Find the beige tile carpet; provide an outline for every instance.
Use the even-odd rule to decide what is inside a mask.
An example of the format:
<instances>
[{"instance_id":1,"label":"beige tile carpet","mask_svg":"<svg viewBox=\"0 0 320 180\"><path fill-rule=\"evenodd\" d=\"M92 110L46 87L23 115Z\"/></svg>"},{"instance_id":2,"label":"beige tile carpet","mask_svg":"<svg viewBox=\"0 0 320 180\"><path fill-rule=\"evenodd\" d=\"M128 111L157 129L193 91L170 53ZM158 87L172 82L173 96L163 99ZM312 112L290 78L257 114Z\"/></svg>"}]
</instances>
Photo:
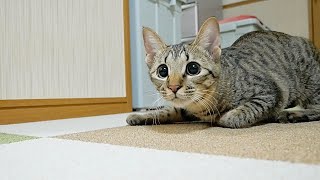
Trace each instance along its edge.
<instances>
[{"instance_id":1,"label":"beige tile carpet","mask_svg":"<svg viewBox=\"0 0 320 180\"><path fill-rule=\"evenodd\" d=\"M117 145L128 146L166 150L220 155L249 158L284 161L313 164L320 164L320 122L314 122L290 124L268 124L242 129L231 129L216 127L210 127L210 125L197 123L185 124L160 125L148 126L126 126L66 135L60 136L58 138L84 141L89 142L104 143Z\"/></svg>"}]
</instances>

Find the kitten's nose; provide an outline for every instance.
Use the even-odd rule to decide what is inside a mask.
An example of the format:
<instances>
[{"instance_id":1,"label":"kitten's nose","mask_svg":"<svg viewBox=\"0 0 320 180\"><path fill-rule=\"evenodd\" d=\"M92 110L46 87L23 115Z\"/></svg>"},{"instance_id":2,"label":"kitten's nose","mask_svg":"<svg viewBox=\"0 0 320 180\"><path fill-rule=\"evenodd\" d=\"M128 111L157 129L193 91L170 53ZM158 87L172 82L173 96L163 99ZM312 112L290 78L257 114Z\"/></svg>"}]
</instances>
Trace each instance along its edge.
<instances>
[{"instance_id":1,"label":"kitten's nose","mask_svg":"<svg viewBox=\"0 0 320 180\"><path fill-rule=\"evenodd\" d=\"M169 85L168 88L172 90L173 93L175 93L182 87L179 85Z\"/></svg>"}]
</instances>

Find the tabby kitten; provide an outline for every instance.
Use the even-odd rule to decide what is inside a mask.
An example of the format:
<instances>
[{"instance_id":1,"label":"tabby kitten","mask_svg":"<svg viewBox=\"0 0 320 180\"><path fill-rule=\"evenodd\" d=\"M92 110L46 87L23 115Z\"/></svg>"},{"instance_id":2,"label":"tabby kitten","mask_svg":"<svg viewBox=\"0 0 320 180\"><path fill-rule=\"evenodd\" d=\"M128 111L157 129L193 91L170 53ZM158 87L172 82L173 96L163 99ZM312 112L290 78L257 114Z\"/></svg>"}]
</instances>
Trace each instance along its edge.
<instances>
[{"instance_id":1,"label":"tabby kitten","mask_svg":"<svg viewBox=\"0 0 320 180\"><path fill-rule=\"evenodd\" d=\"M196 120L210 122L224 127L235 128L248 127L264 120L273 120L273 122L296 122L320 120L320 53L313 44L304 38L291 36L283 33L270 31L258 31L249 33L242 36L230 47L221 50L220 43L219 26L215 18L209 18L202 26L194 42L190 44L180 44L167 46L154 31L148 28L143 28L143 36L145 49L147 53L145 60L149 68L150 78L164 99L170 102L173 106L159 110L156 114L152 113L141 115L136 114L130 115L127 120L128 125L138 125L166 123L172 123L181 121Z\"/></svg>"}]
</instances>

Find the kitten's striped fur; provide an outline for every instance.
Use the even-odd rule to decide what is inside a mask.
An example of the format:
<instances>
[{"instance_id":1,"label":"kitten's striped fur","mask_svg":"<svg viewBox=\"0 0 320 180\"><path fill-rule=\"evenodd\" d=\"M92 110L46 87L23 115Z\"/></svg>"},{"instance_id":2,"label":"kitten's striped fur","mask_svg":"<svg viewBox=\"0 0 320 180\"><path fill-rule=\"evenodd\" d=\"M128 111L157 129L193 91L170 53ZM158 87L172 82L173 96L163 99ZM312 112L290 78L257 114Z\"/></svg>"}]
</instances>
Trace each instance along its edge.
<instances>
[{"instance_id":1,"label":"kitten's striped fur","mask_svg":"<svg viewBox=\"0 0 320 180\"><path fill-rule=\"evenodd\" d=\"M180 44L169 46L165 45L157 34L148 28L144 28L143 32L145 45L147 53L146 61L150 70L150 78L164 99L172 103L172 107L168 107L158 111L156 117L152 113L144 115L131 115L126 119L129 125L139 125L159 123L170 123L189 120L198 120L210 122L225 127L235 128L248 127L264 120L271 120L277 122L296 122L320 120L320 52L314 45L304 38L291 36L283 33L270 31L253 32L240 37L232 46L221 51L220 46L219 27L215 18L209 18L201 28L195 41L191 44ZM189 76L186 72L186 65L191 62L196 62L200 64L201 70L199 74ZM159 77L158 67L164 63L169 69L168 76L164 78Z\"/></svg>"}]
</instances>

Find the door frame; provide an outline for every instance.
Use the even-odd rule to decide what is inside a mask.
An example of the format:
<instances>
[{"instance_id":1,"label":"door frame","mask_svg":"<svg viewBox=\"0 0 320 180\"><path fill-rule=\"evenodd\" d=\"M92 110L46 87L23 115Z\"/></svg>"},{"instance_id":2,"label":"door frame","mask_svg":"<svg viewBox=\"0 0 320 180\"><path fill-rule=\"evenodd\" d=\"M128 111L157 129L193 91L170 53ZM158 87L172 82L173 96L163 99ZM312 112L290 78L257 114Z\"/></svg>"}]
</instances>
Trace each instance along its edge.
<instances>
[{"instance_id":1,"label":"door frame","mask_svg":"<svg viewBox=\"0 0 320 180\"><path fill-rule=\"evenodd\" d=\"M52 120L57 119L80 117L89 116L111 114L129 112L133 111L132 110L131 71L130 56L130 35L129 12L129 0L123 0L124 45L125 71L126 97L106 98L76 98L54 99L34 99L12 100L0 100L0 124L8 124L29 122L36 121Z\"/></svg>"},{"instance_id":2,"label":"door frame","mask_svg":"<svg viewBox=\"0 0 320 180\"><path fill-rule=\"evenodd\" d=\"M320 49L320 0L309 0L309 37L311 41L313 41L316 46Z\"/></svg>"}]
</instances>

